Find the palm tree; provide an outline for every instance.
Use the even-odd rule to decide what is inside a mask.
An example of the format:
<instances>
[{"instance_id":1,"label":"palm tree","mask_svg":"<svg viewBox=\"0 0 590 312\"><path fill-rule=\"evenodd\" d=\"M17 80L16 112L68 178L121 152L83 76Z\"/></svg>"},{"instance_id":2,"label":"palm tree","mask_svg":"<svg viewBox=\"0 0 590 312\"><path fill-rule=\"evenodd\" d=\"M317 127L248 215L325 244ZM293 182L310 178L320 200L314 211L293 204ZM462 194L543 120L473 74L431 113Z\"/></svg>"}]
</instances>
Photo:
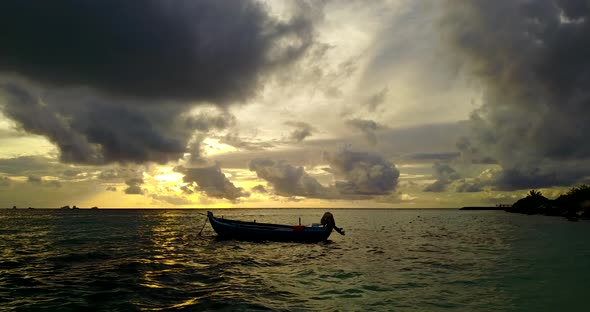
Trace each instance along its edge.
<instances>
[{"instance_id":1,"label":"palm tree","mask_svg":"<svg viewBox=\"0 0 590 312\"><path fill-rule=\"evenodd\" d=\"M534 189L531 189L526 197L519 200L513 204L511 208L505 211L514 212L525 213L530 214L543 213L547 206L549 206L550 200L543 196L541 192Z\"/></svg>"},{"instance_id":2,"label":"palm tree","mask_svg":"<svg viewBox=\"0 0 590 312\"><path fill-rule=\"evenodd\" d=\"M528 194L528 197L543 197L542 192L538 191L534 189L531 189Z\"/></svg>"}]
</instances>

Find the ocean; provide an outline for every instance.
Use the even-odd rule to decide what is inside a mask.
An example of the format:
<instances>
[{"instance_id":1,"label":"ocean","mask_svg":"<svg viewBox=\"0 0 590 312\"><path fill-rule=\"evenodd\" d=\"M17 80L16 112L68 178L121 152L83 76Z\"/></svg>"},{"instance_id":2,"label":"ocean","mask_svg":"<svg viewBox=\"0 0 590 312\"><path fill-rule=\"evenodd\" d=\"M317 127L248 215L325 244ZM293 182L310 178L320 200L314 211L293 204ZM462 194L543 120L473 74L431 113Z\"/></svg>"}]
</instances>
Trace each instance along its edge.
<instances>
[{"instance_id":1,"label":"ocean","mask_svg":"<svg viewBox=\"0 0 590 312\"><path fill-rule=\"evenodd\" d=\"M345 229L346 237L334 232L327 243L307 244L266 242L260 243L217 240L209 224L198 234L206 220L202 210L0 210L0 311L255 311L586 311L590 277L590 221L570 222L562 218L511 214L500 211L332 209L337 225ZM232 209L214 211L218 216L262 222L297 224L299 218L306 224L318 222L326 209Z\"/></svg>"}]
</instances>

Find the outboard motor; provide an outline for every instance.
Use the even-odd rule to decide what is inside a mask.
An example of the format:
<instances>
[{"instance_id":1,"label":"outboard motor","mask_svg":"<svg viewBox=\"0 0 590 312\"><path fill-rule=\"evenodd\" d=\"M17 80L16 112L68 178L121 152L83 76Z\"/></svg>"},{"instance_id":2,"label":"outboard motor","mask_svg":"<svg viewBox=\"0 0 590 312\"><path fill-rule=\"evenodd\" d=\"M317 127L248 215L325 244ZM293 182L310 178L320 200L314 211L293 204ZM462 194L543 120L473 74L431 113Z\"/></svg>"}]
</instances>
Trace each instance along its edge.
<instances>
[{"instance_id":1,"label":"outboard motor","mask_svg":"<svg viewBox=\"0 0 590 312\"><path fill-rule=\"evenodd\" d=\"M321 219L321 223L324 227L325 226L332 228L337 232L342 235L345 235L345 233L343 229L336 226L335 221L333 216L330 212L326 212L322 217Z\"/></svg>"}]
</instances>

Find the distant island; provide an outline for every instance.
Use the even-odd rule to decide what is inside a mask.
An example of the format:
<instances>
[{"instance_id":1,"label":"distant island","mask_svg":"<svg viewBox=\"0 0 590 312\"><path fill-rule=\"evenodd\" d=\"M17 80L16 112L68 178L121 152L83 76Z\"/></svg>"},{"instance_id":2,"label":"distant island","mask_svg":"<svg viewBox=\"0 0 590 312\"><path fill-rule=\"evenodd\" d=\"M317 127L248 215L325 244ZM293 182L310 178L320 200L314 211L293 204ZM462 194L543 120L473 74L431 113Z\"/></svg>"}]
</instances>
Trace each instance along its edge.
<instances>
[{"instance_id":1,"label":"distant island","mask_svg":"<svg viewBox=\"0 0 590 312\"><path fill-rule=\"evenodd\" d=\"M77 210L81 209L81 208L75 205L70 207L69 205L67 205L57 208L38 208L40 209L49 209L68 210ZM89 208L85 208L83 209L96 210L100 209L96 206L94 206ZM14 210L19 209L16 205L15 205L10 208ZM37 208L31 207L26 208L29 210L32 210L37 209Z\"/></svg>"},{"instance_id":2,"label":"distant island","mask_svg":"<svg viewBox=\"0 0 590 312\"><path fill-rule=\"evenodd\" d=\"M467 206L460 209L461 210L505 210L513 205L507 204L499 204L495 206Z\"/></svg>"},{"instance_id":3,"label":"distant island","mask_svg":"<svg viewBox=\"0 0 590 312\"><path fill-rule=\"evenodd\" d=\"M71 207L68 205L64 206L63 206L58 209L63 210L76 210L81 209L75 205ZM93 210L95 210L100 209L98 207L94 206L88 209Z\"/></svg>"},{"instance_id":4,"label":"distant island","mask_svg":"<svg viewBox=\"0 0 590 312\"><path fill-rule=\"evenodd\" d=\"M520 199L510 206L507 207L503 210L513 213L519 213L531 215L562 216L571 221L578 221L578 219L590 219L590 186L586 185L582 185L577 187L574 187L564 194L562 194L555 199L548 199L539 191L531 189L525 198Z\"/></svg>"},{"instance_id":5,"label":"distant island","mask_svg":"<svg viewBox=\"0 0 590 312\"><path fill-rule=\"evenodd\" d=\"M559 196L553 200L546 198L541 192L534 190L530 190L527 196L514 203L511 208L506 210L507 212L530 214L539 214L551 216L562 216L567 218L572 221L576 221L580 218L585 219L590 219L590 186L586 185L572 188L565 194Z\"/></svg>"}]
</instances>

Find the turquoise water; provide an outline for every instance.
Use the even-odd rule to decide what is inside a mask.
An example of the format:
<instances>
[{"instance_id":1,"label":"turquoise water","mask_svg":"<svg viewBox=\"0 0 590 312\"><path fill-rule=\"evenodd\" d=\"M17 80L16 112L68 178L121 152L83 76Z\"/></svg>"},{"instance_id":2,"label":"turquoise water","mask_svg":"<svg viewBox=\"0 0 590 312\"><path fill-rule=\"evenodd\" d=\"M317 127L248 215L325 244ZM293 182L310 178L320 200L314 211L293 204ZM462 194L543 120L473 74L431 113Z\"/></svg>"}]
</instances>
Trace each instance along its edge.
<instances>
[{"instance_id":1,"label":"turquoise water","mask_svg":"<svg viewBox=\"0 0 590 312\"><path fill-rule=\"evenodd\" d=\"M585 296L590 287L590 222L569 222L562 218L518 215L495 211L423 210L333 210L337 225L346 229L346 237L333 233L328 243L312 244L277 243L257 243L216 240L210 226L206 227L202 236L197 235L205 220L202 211L186 210L68 210L0 210L0 311L78 311L83 310L134 311L272 310L285 311L579 311L588 310ZM294 224L301 218L303 223L318 222L325 210L305 209L274 209L270 210L219 210L214 213L230 218Z\"/></svg>"}]
</instances>

